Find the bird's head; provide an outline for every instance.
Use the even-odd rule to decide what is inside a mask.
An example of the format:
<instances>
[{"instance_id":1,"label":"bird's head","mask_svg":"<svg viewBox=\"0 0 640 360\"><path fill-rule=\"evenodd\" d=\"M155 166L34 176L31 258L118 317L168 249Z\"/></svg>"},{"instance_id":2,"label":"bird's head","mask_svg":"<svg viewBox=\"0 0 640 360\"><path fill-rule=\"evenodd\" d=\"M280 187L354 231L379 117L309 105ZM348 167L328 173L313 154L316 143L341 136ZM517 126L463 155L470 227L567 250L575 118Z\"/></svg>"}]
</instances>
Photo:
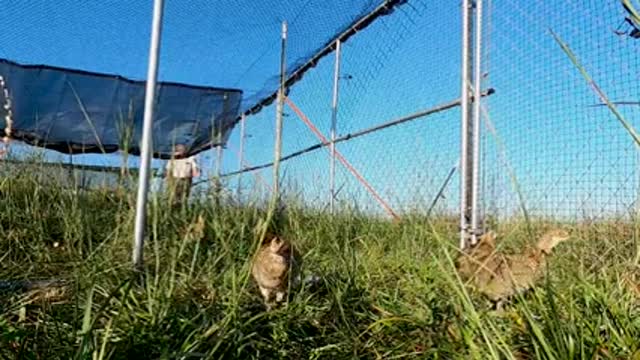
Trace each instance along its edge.
<instances>
[{"instance_id":1,"label":"bird's head","mask_svg":"<svg viewBox=\"0 0 640 360\"><path fill-rule=\"evenodd\" d=\"M550 254L555 246L564 241L570 238L569 232L563 229L555 229L547 232L543 235L537 245L538 248L546 254Z\"/></svg>"}]
</instances>

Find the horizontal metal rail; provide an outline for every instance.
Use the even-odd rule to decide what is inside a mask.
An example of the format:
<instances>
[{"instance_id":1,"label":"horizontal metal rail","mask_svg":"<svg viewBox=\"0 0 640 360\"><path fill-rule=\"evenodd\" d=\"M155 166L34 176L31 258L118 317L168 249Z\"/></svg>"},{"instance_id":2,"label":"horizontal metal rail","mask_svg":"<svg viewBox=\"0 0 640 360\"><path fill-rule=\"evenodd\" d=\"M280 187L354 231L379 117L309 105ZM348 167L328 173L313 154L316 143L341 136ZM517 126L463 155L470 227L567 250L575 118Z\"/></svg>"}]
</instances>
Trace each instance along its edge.
<instances>
[{"instance_id":1,"label":"horizontal metal rail","mask_svg":"<svg viewBox=\"0 0 640 360\"><path fill-rule=\"evenodd\" d=\"M339 143L372 133L384 129L444 111L459 106L462 100L459 99L446 103L411 114L365 129L335 138L335 143ZM288 160L330 145L330 142L321 142L279 158L281 162ZM233 176L244 173L264 169L273 166L273 162L258 165L227 173L221 174L221 178ZM480 94L483 98L495 93L494 89L490 88Z\"/></svg>"}]
</instances>

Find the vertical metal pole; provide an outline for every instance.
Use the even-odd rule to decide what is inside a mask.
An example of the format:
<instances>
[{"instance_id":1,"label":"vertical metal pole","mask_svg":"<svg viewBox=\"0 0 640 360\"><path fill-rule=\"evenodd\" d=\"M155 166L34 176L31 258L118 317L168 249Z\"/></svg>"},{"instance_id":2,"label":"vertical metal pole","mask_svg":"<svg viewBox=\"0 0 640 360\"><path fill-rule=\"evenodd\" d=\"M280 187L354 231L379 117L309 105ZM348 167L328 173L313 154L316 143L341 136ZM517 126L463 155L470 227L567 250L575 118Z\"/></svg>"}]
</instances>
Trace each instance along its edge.
<instances>
[{"instance_id":1,"label":"vertical metal pole","mask_svg":"<svg viewBox=\"0 0 640 360\"><path fill-rule=\"evenodd\" d=\"M480 230L479 221L480 216L479 195L479 180L480 142L480 123L481 85L482 39L482 0L475 0L475 31L474 78L473 83L474 87L473 108L473 160L472 175L471 218L471 243L475 245L477 241L477 236Z\"/></svg>"},{"instance_id":2,"label":"vertical metal pole","mask_svg":"<svg viewBox=\"0 0 640 360\"><path fill-rule=\"evenodd\" d=\"M276 115L276 121L274 155L273 178L273 206L276 206L280 198L279 181L280 160L281 156L283 118L283 114L285 91L286 67L286 51L287 29L287 24L284 20L282 24L281 47L280 80L280 87L278 93Z\"/></svg>"},{"instance_id":3,"label":"vertical metal pole","mask_svg":"<svg viewBox=\"0 0 640 360\"><path fill-rule=\"evenodd\" d=\"M635 158L636 162L635 166L636 172L636 191L635 200L634 213L632 221L634 225L634 234L633 238L635 246L635 254L633 262L636 266L640 265L640 170L640 153L636 151L636 156ZM635 147L638 148L638 146Z\"/></svg>"},{"instance_id":4,"label":"vertical metal pole","mask_svg":"<svg viewBox=\"0 0 640 360\"><path fill-rule=\"evenodd\" d=\"M226 92L223 96L223 113L220 118L219 125L217 131L217 141L218 143L216 161L216 174L217 180L215 181L220 181L220 176L222 172L223 153L223 149L222 142L223 137L222 130L223 132L222 121L226 120L228 109L228 95Z\"/></svg>"},{"instance_id":5,"label":"vertical metal pole","mask_svg":"<svg viewBox=\"0 0 640 360\"><path fill-rule=\"evenodd\" d=\"M12 108L13 110L11 98L8 87L3 76L0 76L0 90L4 96L5 102L3 105L6 112L5 119L4 117L5 122L4 137L0 140L3 144L3 148L0 151L0 160L8 156L12 133L13 123Z\"/></svg>"},{"instance_id":6,"label":"vertical metal pole","mask_svg":"<svg viewBox=\"0 0 640 360\"><path fill-rule=\"evenodd\" d=\"M330 135L331 142L330 147L331 158L330 159L330 208L331 214L334 214L335 204L335 173L336 169L335 162L335 144L337 120L338 102L339 81L340 73L341 42L339 39L338 39L336 42L334 76L333 93L332 104L332 113Z\"/></svg>"},{"instance_id":7,"label":"vertical metal pole","mask_svg":"<svg viewBox=\"0 0 640 360\"><path fill-rule=\"evenodd\" d=\"M211 130L210 135L211 143L214 144L217 142L216 127L216 114L213 114L211 118ZM215 150L213 145L212 145L210 158L211 162L211 166L212 172L209 176L212 177L217 171L217 162L216 164L217 159L217 155L218 154L214 155L214 150L217 151L217 147Z\"/></svg>"},{"instance_id":8,"label":"vertical metal pole","mask_svg":"<svg viewBox=\"0 0 640 360\"><path fill-rule=\"evenodd\" d=\"M145 231L146 211L146 207L148 191L150 162L152 146L152 130L154 111L155 94L157 78L161 36L164 0L154 0L152 27L150 44L148 68L145 94L145 103L143 119L143 124L141 158L141 162L139 176L139 183L137 196L133 256L133 262L134 266L137 270L141 270L143 265L143 251Z\"/></svg>"},{"instance_id":9,"label":"vertical metal pole","mask_svg":"<svg viewBox=\"0 0 640 360\"><path fill-rule=\"evenodd\" d=\"M470 8L470 0L462 0L462 57L461 80L461 146L460 181L460 248L464 250L468 236L469 217L468 216L469 208L468 195L469 197L468 176L470 171L468 154L469 148L469 106L470 62Z\"/></svg>"},{"instance_id":10,"label":"vertical metal pole","mask_svg":"<svg viewBox=\"0 0 640 360\"><path fill-rule=\"evenodd\" d=\"M223 155L222 140L222 136L220 131L218 132L217 141L218 145L216 149L215 174L212 180L213 191L214 197L214 203L217 209L219 204L222 187L221 179L222 167Z\"/></svg>"},{"instance_id":11,"label":"vertical metal pole","mask_svg":"<svg viewBox=\"0 0 640 360\"><path fill-rule=\"evenodd\" d=\"M245 114L242 113L240 123L240 141L238 155L238 170L241 171L244 169L244 153L245 131L245 118L246 120ZM242 181L243 173L239 173L238 178L238 182L237 195L240 200L242 188Z\"/></svg>"},{"instance_id":12,"label":"vertical metal pole","mask_svg":"<svg viewBox=\"0 0 640 360\"><path fill-rule=\"evenodd\" d=\"M221 141L221 136L219 135L217 140L219 145L217 147L216 152L216 165L215 169L216 175L215 175L219 180L221 173L222 169L223 151Z\"/></svg>"},{"instance_id":13,"label":"vertical metal pole","mask_svg":"<svg viewBox=\"0 0 640 360\"><path fill-rule=\"evenodd\" d=\"M75 188L77 184L74 168L73 155L72 151L71 150L71 146L69 146L70 151L69 154L69 176L71 179L73 183L71 185Z\"/></svg>"}]
</instances>

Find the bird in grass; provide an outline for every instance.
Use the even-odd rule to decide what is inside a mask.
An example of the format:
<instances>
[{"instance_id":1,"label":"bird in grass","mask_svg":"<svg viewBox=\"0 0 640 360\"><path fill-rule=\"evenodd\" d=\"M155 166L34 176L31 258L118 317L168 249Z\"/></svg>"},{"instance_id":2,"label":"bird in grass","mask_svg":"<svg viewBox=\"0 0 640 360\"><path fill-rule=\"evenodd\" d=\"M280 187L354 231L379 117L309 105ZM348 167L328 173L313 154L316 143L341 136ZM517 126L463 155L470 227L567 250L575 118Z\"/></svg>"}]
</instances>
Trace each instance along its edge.
<instances>
[{"instance_id":1,"label":"bird in grass","mask_svg":"<svg viewBox=\"0 0 640 360\"><path fill-rule=\"evenodd\" d=\"M271 310L274 306L282 303L285 299L290 283L289 279L294 279L298 278L300 262L300 257L297 251L290 242L277 235L268 232L263 239L257 254L253 262L251 271L254 279L264 299L267 310Z\"/></svg>"},{"instance_id":2,"label":"bird in grass","mask_svg":"<svg viewBox=\"0 0 640 360\"><path fill-rule=\"evenodd\" d=\"M567 231L560 229L555 229L544 233L534 247L528 248L520 254L508 255L500 254L495 251L495 235L483 236L478 244L467 253L470 260L461 261L461 276L467 278L476 289L490 299L499 310L504 302L515 295L533 288L544 272L547 258L556 246L570 237Z\"/></svg>"},{"instance_id":3,"label":"bird in grass","mask_svg":"<svg viewBox=\"0 0 640 360\"><path fill-rule=\"evenodd\" d=\"M456 261L456 267L460 276L467 281L471 280L475 282L483 282L487 281L495 269L496 240L496 232L490 231L481 236L478 241L474 246L466 248Z\"/></svg>"}]
</instances>

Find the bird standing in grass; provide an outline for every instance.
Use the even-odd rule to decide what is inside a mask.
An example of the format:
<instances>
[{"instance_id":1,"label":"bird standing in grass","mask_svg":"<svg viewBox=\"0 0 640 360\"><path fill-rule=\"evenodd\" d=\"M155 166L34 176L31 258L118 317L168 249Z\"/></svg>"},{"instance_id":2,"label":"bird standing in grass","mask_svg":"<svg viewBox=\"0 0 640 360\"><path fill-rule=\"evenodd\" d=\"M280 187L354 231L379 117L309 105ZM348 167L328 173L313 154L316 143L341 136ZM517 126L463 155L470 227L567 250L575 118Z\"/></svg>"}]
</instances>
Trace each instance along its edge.
<instances>
[{"instance_id":1,"label":"bird standing in grass","mask_svg":"<svg viewBox=\"0 0 640 360\"><path fill-rule=\"evenodd\" d=\"M546 263L546 258L558 244L568 239L570 235L567 231L560 229L555 229L545 233L534 247L526 249L523 253L515 255L504 255L495 252L495 235L483 236L478 244L465 255L468 259L458 262L460 275L468 279L477 290L485 295L495 304L496 308L500 308L503 302L515 295L531 289L543 274Z\"/></svg>"},{"instance_id":2,"label":"bird standing in grass","mask_svg":"<svg viewBox=\"0 0 640 360\"><path fill-rule=\"evenodd\" d=\"M481 283L488 281L494 272L496 263L495 258L496 245L495 240L496 236L495 232L491 231L481 236L476 245L469 248L461 254L456 261L456 267L459 274L463 279Z\"/></svg>"},{"instance_id":3,"label":"bird standing in grass","mask_svg":"<svg viewBox=\"0 0 640 360\"><path fill-rule=\"evenodd\" d=\"M287 241L281 237L270 233L267 233L253 262L252 267L252 275L258 286L263 297L268 310L270 310L276 305L282 303L286 296L289 286L289 279L295 279L298 275L300 258L295 248Z\"/></svg>"}]
</instances>

